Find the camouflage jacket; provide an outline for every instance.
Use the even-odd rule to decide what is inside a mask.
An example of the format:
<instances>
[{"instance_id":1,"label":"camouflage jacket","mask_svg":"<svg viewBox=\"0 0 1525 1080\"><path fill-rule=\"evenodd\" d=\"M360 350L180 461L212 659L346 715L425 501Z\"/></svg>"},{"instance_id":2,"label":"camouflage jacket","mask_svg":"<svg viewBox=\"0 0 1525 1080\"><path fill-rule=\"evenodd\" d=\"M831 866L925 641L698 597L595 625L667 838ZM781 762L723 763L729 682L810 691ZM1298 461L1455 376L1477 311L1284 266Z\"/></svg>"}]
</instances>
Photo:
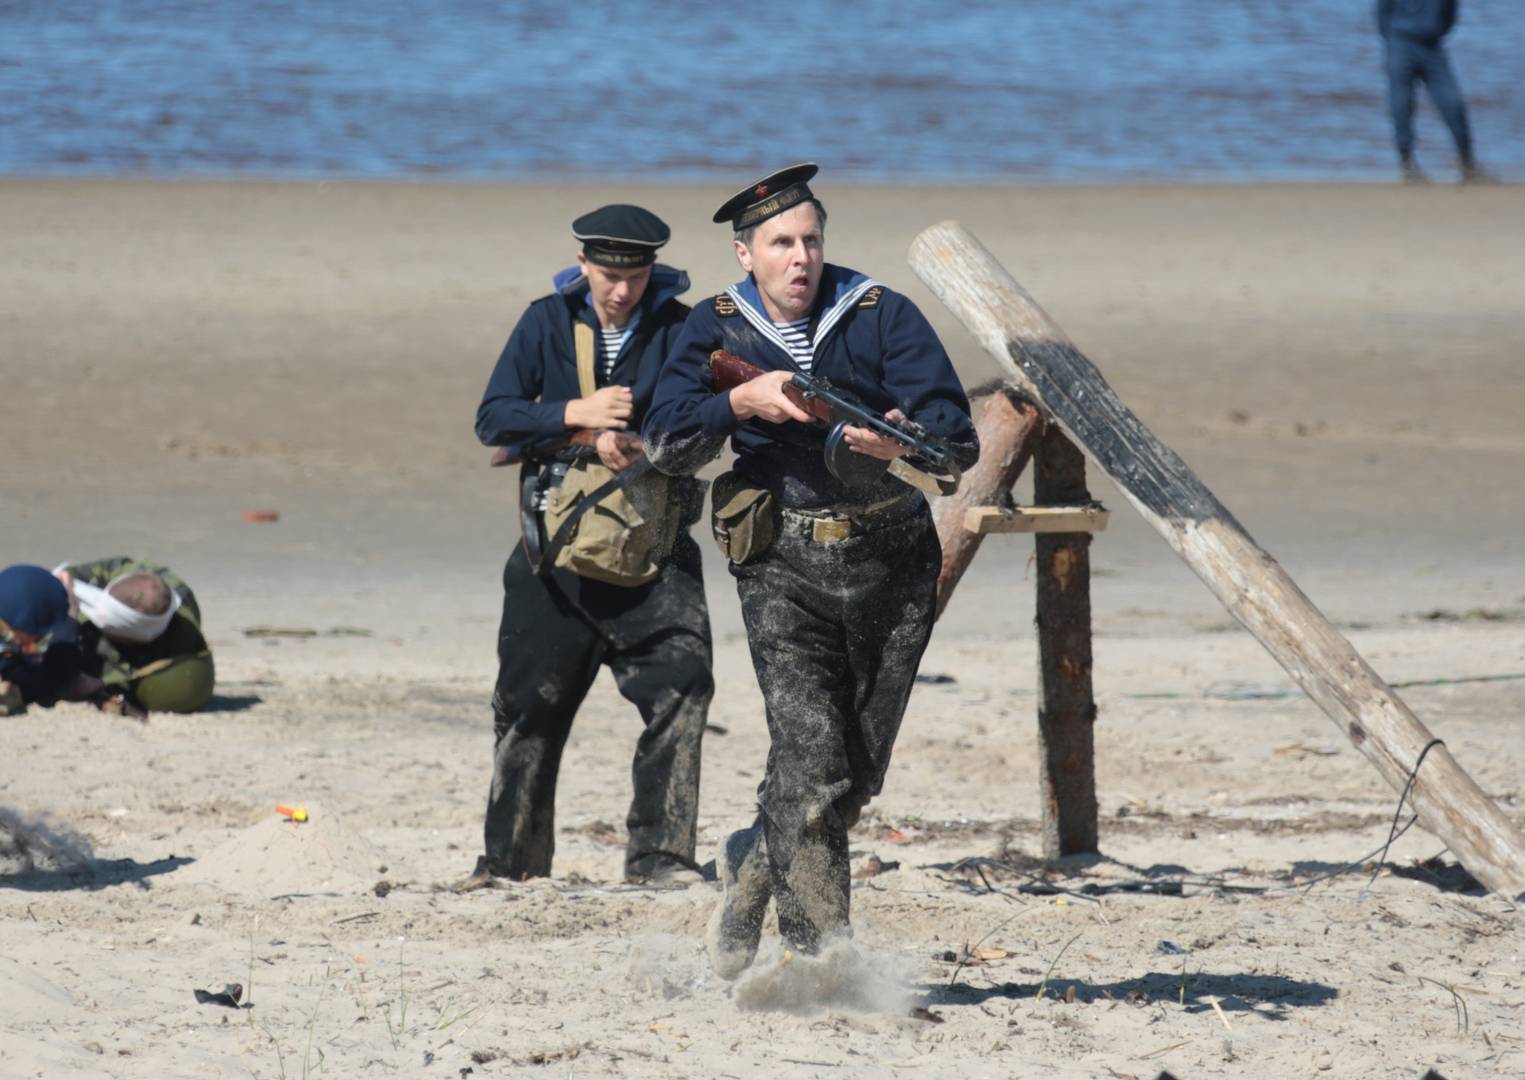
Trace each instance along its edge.
<instances>
[{"instance_id":1,"label":"camouflage jacket","mask_svg":"<svg viewBox=\"0 0 1525 1080\"><path fill-rule=\"evenodd\" d=\"M202 632L199 606L191 589L179 576L163 566L127 557L115 557L69 565L65 567L75 579L103 588L116 578L135 573L156 573L179 595L181 603L164 634L150 642L135 644L112 642L81 614L82 631L81 640L85 669L103 680L108 690L118 692L127 690L133 680L161 662L188 656L209 655L210 651Z\"/></svg>"}]
</instances>

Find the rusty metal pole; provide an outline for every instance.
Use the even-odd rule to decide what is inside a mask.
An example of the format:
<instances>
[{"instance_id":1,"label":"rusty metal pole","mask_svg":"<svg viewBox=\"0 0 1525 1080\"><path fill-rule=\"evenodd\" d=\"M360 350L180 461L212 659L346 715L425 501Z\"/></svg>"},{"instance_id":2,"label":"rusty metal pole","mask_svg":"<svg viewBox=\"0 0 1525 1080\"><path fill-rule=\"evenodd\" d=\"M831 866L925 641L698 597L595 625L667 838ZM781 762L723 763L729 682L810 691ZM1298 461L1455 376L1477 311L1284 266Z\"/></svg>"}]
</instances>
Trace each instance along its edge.
<instances>
[{"instance_id":1,"label":"rusty metal pole","mask_svg":"<svg viewBox=\"0 0 1525 1080\"><path fill-rule=\"evenodd\" d=\"M1036 537L1036 621L1039 650L1039 730L1043 849L1045 858L1098 852L1098 813L1094 760L1094 724L1097 713L1093 698L1089 550L1091 536L1088 532L1040 533ZM1054 424L1046 429L1035 453L1034 493L1036 505L1083 505L1089 502L1083 453Z\"/></svg>"}]
</instances>

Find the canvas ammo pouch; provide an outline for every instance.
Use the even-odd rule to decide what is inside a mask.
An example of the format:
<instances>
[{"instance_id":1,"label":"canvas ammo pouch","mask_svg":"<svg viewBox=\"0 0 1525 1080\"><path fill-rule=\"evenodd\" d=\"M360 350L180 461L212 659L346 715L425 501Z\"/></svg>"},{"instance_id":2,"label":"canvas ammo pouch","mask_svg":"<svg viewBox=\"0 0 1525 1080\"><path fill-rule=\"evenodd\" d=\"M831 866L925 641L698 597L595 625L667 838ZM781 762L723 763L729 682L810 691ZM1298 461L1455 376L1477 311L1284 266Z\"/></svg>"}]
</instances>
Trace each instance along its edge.
<instances>
[{"instance_id":1,"label":"canvas ammo pouch","mask_svg":"<svg viewBox=\"0 0 1525 1080\"><path fill-rule=\"evenodd\" d=\"M657 578L662 560L672 551L679 518L668 497L668 477L650 469L607 494L579 516L567 541L555 553L554 566L570 570L581 577L630 588L647 583ZM583 460L570 466L561 484L548 493L545 515L546 536L556 536L565 520L588 495L618 475L597 461Z\"/></svg>"},{"instance_id":2,"label":"canvas ammo pouch","mask_svg":"<svg viewBox=\"0 0 1525 1080\"><path fill-rule=\"evenodd\" d=\"M715 480L712 487L712 532L721 551L731 562L739 565L748 563L762 556L773 544L779 531L780 515L776 500L770 490L755 485L734 472L726 472Z\"/></svg>"},{"instance_id":3,"label":"canvas ammo pouch","mask_svg":"<svg viewBox=\"0 0 1525 1080\"><path fill-rule=\"evenodd\" d=\"M648 583L658 577L661 562L670 554L677 534L681 509L669 496L669 478L649 468L600 498L597 503L581 513L565 543L554 553L554 567L567 569L584 578L631 588ZM561 484L548 492L544 517L545 536L556 537L564 523L586 497L618 476L595 458L576 461L567 470ZM597 390L593 368L593 331L587 324L574 322L579 384L583 397Z\"/></svg>"}]
</instances>

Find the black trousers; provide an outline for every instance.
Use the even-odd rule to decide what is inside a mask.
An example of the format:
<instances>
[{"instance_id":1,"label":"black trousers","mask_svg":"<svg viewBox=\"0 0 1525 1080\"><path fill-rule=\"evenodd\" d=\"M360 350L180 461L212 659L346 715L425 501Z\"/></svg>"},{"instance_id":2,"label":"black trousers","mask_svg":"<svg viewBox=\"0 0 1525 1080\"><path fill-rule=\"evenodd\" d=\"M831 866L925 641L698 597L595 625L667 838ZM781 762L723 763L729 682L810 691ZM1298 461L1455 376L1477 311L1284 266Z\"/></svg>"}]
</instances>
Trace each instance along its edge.
<instances>
[{"instance_id":1,"label":"black trousers","mask_svg":"<svg viewBox=\"0 0 1525 1080\"><path fill-rule=\"evenodd\" d=\"M515 879L550 875L553 854L555 788L563 751L574 719L601 665L608 665L622 695L636 706L645 727L636 741L632 770L634 792L627 817L628 841L625 863L626 876L644 876L655 865L673 860L692 863L695 848L702 736L713 691L711 640L698 546L684 531L656 581L633 589L607 585L555 570L553 583L534 574L521 547L516 548L503 571L504 604L498 639L499 675L493 702L495 725L494 771L484 829L486 870Z\"/></svg>"},{"instance_id":2,"label":"black trousers","mask_svg":"<svg viewBox=\"0 0 1525 1080\"><path fill-rule=\"evenodd\" d=\"M748 843L764 847L782 935L801 950L815 950L823 937L848 927L850 899L848 831L872 797L881 791L898 731L932 626L941 549L925 500L917 499L909 514L862 535L823 545L787 517L783 533L763 559L745 566L733 566L754 665L765 700L770 746L765 775L759 789L759 820Z\"/></svg>"},{"instance_id":3,"label":"black trousers","mask_svg":"<svg viewBox=\"0 0 1525 1080\"><path fill-rule=\"evenodd\" d=\"M1413 121L1415 105L1415 86L1420 80L1428 87L1432 100L1451 133L1463 166L1473 163L1473 147L1463 96L1444 49L1439 42L1427 43L1397 35L1386 38L1386 63L1389 82L1389 101L1395 132L1396 148L1405 160L1412 154L1415 141Z\"/></svg>"}]
</instances>

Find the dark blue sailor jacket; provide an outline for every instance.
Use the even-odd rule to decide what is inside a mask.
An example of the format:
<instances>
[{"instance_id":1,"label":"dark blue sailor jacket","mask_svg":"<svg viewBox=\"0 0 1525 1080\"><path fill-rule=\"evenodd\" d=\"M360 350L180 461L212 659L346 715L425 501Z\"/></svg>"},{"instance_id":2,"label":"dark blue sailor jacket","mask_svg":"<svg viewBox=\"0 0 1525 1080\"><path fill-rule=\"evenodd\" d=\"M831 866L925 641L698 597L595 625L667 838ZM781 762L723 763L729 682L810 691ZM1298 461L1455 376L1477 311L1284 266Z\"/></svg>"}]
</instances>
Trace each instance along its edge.
<instances>
[{"instance_id":1,"label":"dark blue sailor jacket","mask_svg":"<svg viewBox=\"0 0 1525 1080\"><path fill-rule=\"evenodd\" d=\"M728 437L737 455L734 470L757 485L771 489L784 507L809 509L874 502L909 490L902 482L886 475L869 488L847 486L829 474L823 457L824 433L819 427L795 422L739 421L731 410L728 394L715 394L708 363L710 352L721 347L766 370L800 370L767 313L751 276L695 307L665 362L642 428L647 452L657 469L673 475L690 474L718 455ZM858 272L826 264L810 326L813 351L810 376L826 379L880 413L896 408L947 445L961 469L971 466L978 457L978 443L969 412L969 403L946 352L926 319L910 300Z\"/></svg>"},{"instance_id":2,"label":"dark blue sailor jacket","mask_svg":"<svg viewBox=\"0 0 1525 1080\"><path fill-rule=\"evenodd\" d=\"M565 402L580 397L572 322L577 319L598 330L586 278L574 267L555 276L556 292L533 302L518 322L496 364L476 416L476 432L483 445L530 448L539 443L554 443L570 433L564 422ZM663 359L673 344L690 309L676 298L689 288L687 273L658 263L635 315L635 324L614 365L610 379L604 377L602 363L595 363L598 386L622 384L632 388L633 408L630 430L637 431L650 403Z\"/></svg>"}]
</instances>

